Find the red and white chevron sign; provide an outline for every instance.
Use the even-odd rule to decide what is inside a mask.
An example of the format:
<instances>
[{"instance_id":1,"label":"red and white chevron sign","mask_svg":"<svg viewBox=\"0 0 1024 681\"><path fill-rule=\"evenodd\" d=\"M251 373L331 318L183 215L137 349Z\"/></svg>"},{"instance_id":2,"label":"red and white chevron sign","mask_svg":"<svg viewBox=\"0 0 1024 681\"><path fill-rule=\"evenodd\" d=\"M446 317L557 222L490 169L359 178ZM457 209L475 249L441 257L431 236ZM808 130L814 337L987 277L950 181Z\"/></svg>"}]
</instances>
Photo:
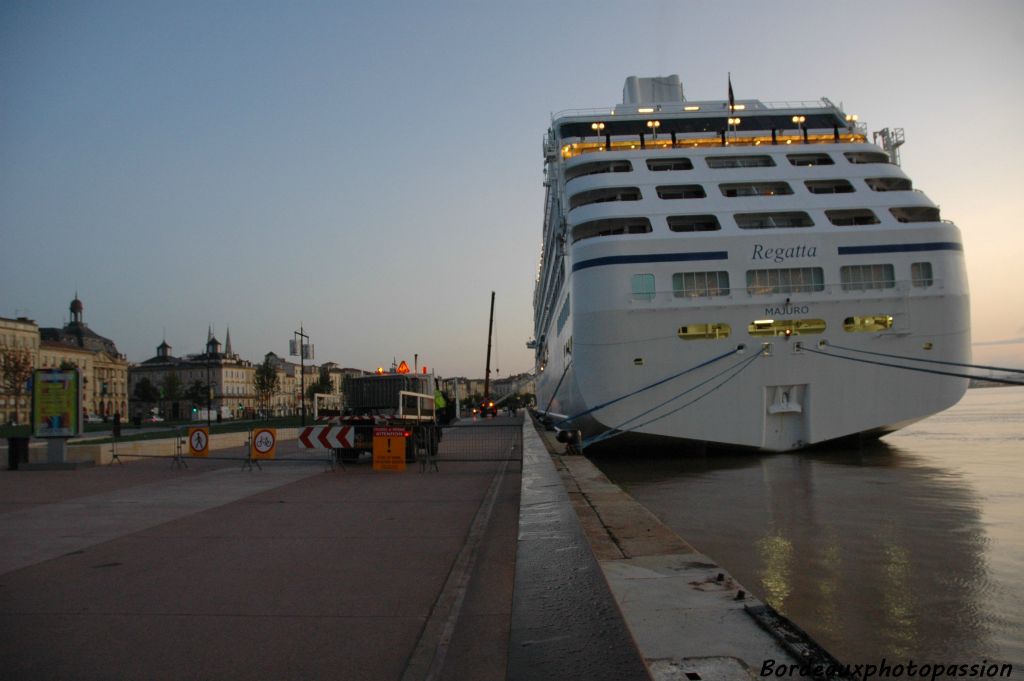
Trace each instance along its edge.
<instances>
[{"instance_id":1,"label":"red and white chevron sign","mask_svg":"<svg viewBox=\"0 0 1024 681\"><path fill-rule=\"evenodd\" d=\"M309 449L353 448L352 426L312 426L303 429L298 438L301 447Z\"/></svg>"}]
</instances>

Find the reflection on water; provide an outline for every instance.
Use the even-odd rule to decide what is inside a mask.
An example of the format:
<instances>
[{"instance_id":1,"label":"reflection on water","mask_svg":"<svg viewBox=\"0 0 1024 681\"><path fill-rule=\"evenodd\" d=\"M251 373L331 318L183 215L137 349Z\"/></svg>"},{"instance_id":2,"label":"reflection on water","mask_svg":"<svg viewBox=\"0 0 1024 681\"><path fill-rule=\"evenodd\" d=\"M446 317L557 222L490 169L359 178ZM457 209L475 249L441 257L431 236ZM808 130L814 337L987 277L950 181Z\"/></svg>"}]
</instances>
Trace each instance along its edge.
<instances>
[{"instance_id":1,"label":"reflection on water","mask_svg":"<svg viewBox=\"0 0 1024 681\"><path fill-rule=\"evenodd\" d=\"M604 456L595 463L693 545L725 566L738 580L797 623L840 659L853 663L877 662L881 657L938 663L975 663L984 659L1024 664L1024 600L1019 594L1024 562L1024 388L971 390L958 406L860 450L824 450L782 455L711 453L704 457L640 459L633 451Z\"/></svg>"}]
</instances>

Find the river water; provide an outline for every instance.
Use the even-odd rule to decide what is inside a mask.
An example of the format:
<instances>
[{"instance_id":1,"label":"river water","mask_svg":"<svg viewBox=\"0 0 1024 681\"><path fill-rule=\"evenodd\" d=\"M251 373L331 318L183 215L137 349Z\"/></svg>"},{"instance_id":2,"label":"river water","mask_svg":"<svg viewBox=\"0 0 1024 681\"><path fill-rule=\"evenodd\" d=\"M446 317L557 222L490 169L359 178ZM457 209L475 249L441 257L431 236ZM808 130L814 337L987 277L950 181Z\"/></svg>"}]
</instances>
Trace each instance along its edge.
<instances>
[{"instance_id":1,"label":"river water","mask_svg":"<svg viewBox=\"0 0 1024 681\"><path fill-rule=\"evenodd\" d=\"M841 661L848 664L878 664L880 660L936 664L1010 663L1024 670L1024 388L970 389L957 406L860 449L836 449L790 454L710 454L702 457L638 459L632 451L596 460L603 471L695 547L725 567L741 584L794 621Z\"/></svg>"}]
</instances>

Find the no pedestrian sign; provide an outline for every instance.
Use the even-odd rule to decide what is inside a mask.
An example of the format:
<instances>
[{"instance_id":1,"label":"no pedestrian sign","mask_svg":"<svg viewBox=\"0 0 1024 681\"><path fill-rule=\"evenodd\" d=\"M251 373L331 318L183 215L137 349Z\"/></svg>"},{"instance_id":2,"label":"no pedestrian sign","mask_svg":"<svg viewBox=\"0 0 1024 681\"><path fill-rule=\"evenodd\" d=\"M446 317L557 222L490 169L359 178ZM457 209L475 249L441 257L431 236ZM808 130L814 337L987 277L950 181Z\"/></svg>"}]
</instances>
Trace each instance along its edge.
<instances>
[{"instance_id":1,"label":"no pedestrian sign","mask_svg":"<svg viewBox=\"0 0 1024 681\"><path fill-rule=\"evenodd\" d=\"M208 428L204 427L190 427L188 439L189 443L189 455L193 457L206 457L209 453L209 435Z\"/></svg>"},{"instance_id":2,"label":"no pedestrian sign","mask_svg":"<svg viewBox=\"0 0 1024 681\"><path fill-rule=\"evenodd\" d=\"M252 459L274 459L276 450L276 429L272 428L260 428L253 431L251 454Z\"/></svg>"}]
</instances>

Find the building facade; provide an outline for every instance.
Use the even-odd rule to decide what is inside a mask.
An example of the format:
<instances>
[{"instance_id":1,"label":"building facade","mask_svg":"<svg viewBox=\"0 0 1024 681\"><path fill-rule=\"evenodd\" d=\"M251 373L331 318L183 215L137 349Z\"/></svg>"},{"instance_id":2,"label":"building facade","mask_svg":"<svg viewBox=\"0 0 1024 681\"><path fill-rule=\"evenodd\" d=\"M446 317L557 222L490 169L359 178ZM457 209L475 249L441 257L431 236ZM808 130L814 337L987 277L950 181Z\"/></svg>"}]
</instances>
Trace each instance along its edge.
<instances>
[{"instance_id":1,"label":"building facade","mask_svg":"<svg viewBox=\"0 0 1024 681\"><path fill-rule=\"evenodd\" d=\"M23 375L18 375L18 362L26 356L33 369L37 364L40 335L36 322L25 317L10 319L0 317L0 418L4 423L17 424L30 423L31 395Z\"/></svg>"},{"instance_id":2,"label":"building facade","mask_svg":"<svg viewBox=\"0 0 1024 681\"><path fill-rule=\"evenodd\" d=\"M131 367L129 374L129 390L132 397L130 410L132 418L147 418L155 413L162 418L173 420L206 419L208 408L210 419L247 417L255 413L256 403L254 388L255 367L232 352L229 329L224 347L209 330L205 352L185 357L175 357L169 344L165 340L159 345L155 356Z\"/></svg>"},{"instance_id":3,"label":"building facade","mask_svg":"<svg viewBox=\"0 0 1024 681\"><path fill-rule=\"evenodd\" d=\"M84 305L76 295L70 305L71 321L60 328L40 328L40 342L36 368L59 368L74 365L81 369L83 374L83 411L88 415L97 415L105 419L111 418L116 414L125 415L128 408L128 360L117 349L115 343L92 330L84 321Z\"/></svg>"}]
</instances>

